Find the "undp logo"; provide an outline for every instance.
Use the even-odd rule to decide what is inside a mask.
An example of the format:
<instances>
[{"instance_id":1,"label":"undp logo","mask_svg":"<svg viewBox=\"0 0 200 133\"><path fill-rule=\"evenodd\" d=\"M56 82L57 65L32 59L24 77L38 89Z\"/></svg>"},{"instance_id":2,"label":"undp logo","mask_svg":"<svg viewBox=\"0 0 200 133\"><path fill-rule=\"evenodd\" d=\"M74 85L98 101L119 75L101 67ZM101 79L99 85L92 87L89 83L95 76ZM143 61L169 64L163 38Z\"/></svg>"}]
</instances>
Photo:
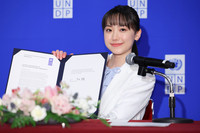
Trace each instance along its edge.
<instances>
[{"instance_id":1,"label":"undp logo","mask_svg":"<svg viewBox=\"0 0 200 133\"><path fill-rule=\"evenodd\" d=\"M56 19L60 19L73 18L73 0L53 0L53 18Z\"/></svg>"},{"instance_id":2,"label":"undp logo","mask_svg":"<svg viewBox=\"0 0 200 133\"><path fill-rule=\"evenodd\" d=\"M169 68L173 71L174 70L180 70L182 66L183 63L182 63L181 59L173 58L174 59L170 59L169 61L175 63L175 67L173 68Z\"/></svg>"},{"instance_id":3,"label":"undp logo","mask_svg":"<svg viewBox=\"0 0 200 133\"><path fill-rule=\"evenodd\" d=\"M168 60L175 63L175 68L171 69L165 69L165 74L169 77L170 77L171 80L173 84L173 87L175 94L185 94L185 55L183 54L176 54L172 55L165 55L165 60ZM168 94L169 92L169 86L168 81L165 80L165 94Z\"/></svg>"}]
</instances>

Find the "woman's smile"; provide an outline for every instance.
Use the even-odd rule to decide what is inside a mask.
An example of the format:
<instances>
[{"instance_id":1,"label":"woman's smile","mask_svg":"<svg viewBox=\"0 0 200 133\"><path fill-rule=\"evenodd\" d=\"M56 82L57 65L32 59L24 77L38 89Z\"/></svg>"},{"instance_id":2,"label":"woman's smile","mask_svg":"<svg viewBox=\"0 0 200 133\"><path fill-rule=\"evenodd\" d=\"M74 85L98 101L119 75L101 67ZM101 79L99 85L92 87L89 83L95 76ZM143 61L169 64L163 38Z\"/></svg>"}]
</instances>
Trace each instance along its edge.
<instances>
[{"instance_id":1,"label":"woman's smile","mask_svg":"<svg viewBox=\"0 0 200 133\"><path fill-rule=\"evenodd\" d=\"M122 43L112 43L110 44L114 47L118 47L124 44Z\"/></svg>"}]
</instances>

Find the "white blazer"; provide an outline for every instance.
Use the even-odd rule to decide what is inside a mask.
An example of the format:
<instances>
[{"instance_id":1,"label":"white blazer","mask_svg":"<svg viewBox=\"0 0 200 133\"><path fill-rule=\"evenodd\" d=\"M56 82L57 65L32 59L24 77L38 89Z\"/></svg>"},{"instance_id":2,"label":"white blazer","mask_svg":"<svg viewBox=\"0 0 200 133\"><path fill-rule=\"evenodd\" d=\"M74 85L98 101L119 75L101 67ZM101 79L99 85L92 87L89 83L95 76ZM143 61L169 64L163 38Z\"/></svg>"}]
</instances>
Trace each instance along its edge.
<instances>
[{"instance_id":1,"label":"white blazer","mask_svg":"<svg viewBox=\"0 0 200 133\"><path fill-rule=\"evenodd\" d=\"M128 65L126 62L121 68L121 69L120 73L116 74L108 86L101 99L101 101L99 111L99 116L100 118L111 119L136 120L140 120L143 118L145 111L147 105L151 97L155 82L155 76L148 74L144 77L139 75L137 75L139 66L136 64L132 65Z\"/></svg>"}]
</instances>

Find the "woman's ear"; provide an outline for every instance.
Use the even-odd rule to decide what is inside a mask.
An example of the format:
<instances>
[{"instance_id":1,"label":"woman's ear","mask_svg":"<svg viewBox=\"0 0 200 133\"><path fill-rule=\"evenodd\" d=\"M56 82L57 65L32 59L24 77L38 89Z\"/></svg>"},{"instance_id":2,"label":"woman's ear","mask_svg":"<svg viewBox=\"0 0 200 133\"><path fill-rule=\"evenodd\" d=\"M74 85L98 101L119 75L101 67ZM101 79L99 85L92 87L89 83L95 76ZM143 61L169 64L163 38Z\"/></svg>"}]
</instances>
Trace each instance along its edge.
<instances>
[{"instance_id":1,"label":"woman's ear","mask_svg":"<svg viewBox=\"0 0 200 133\"><path fill-rule=\"evenodd\" d=\"M140 39L142 31L140 28L138 32L137 30L135 37L135 41L138 41Z\"/></svg>"}]
</instances>

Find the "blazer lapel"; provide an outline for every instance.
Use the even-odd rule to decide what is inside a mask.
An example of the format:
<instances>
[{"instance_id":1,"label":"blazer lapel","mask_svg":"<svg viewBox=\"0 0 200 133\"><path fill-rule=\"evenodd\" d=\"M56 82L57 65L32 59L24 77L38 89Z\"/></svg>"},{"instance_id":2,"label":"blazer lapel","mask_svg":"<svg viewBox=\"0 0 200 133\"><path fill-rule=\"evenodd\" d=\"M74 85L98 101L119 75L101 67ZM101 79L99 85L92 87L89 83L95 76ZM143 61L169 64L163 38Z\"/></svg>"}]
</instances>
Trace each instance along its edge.
<instances>
[{"instance_id":1,"label":"blazer lapel","mask_svg":"<svg viewBox=\"0 0 200 133\"><path fill-rule=\"evenodd\" d=\"M118 74L116 74L112 81L110 83L103 96L102 97L100 107L100 115L102 111L105 114L109 113L117 101L120 96L120 92L123 91L124 86L123 88L122 85L123 87L126 80L127 80L130 75L132 75L132 71L130 67L131 66L125 63L121 68L121 72Z\"/></svg>"}]
</instances>

